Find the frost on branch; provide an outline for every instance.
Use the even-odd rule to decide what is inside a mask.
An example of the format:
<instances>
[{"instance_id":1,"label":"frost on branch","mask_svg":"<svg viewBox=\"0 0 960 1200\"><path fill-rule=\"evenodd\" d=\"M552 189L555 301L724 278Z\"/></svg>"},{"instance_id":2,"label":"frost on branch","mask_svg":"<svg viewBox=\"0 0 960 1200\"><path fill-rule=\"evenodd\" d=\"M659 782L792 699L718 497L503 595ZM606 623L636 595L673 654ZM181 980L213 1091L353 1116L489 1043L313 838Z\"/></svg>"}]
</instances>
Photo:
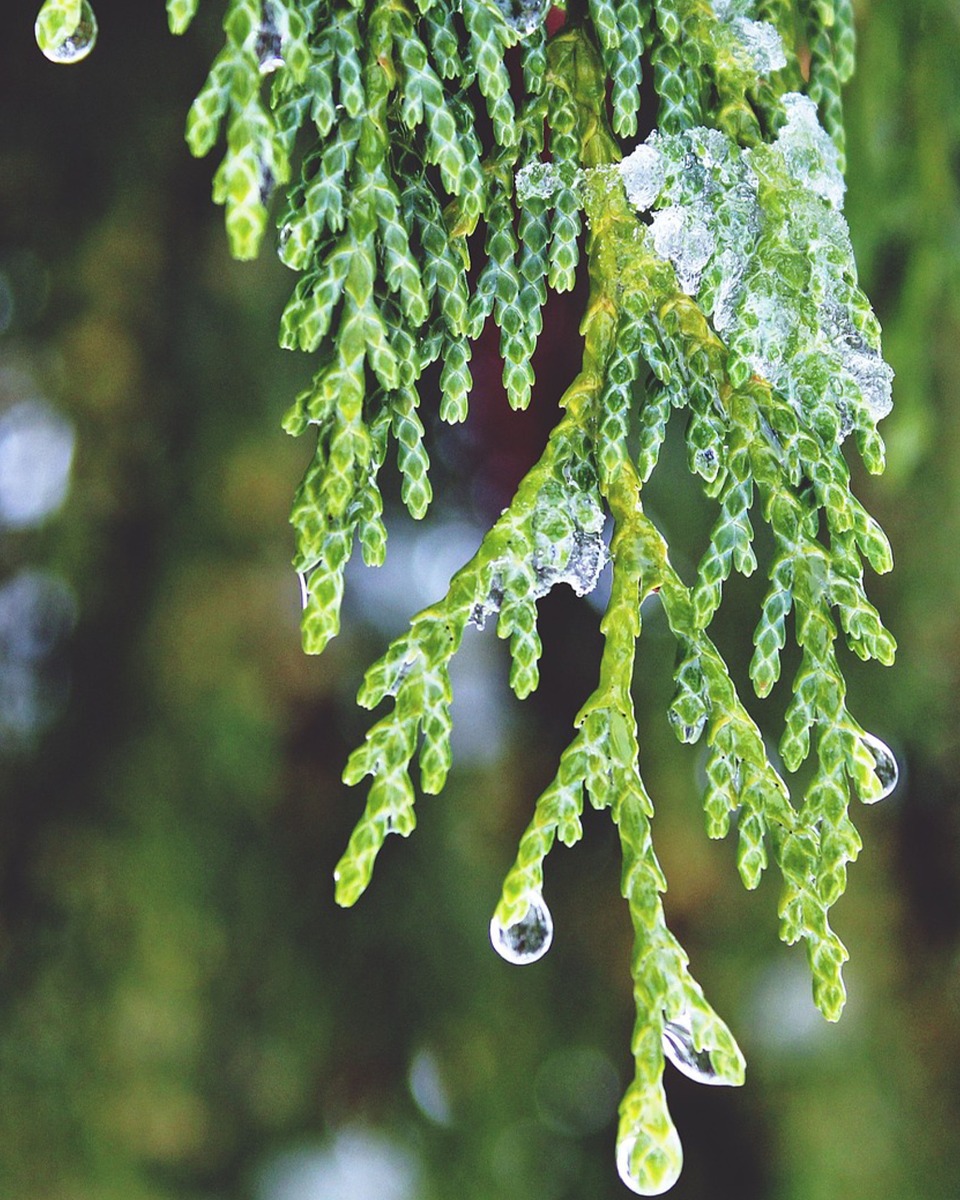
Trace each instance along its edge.
<instances>
[{"instance_id":1,"label":"frost on branch","mask_svg":"<svg viewBox=\"0 0 960 1200\"><path fill-rule=\"evenodd\" d=\"M896 644L867 597L863 569L891 569L888 541L851 490L847 454L857 451L872 472L884 465L877 421L890 410L892 374L881 358L878 324L859 285L843 214L841 85L854 65L850 1L753 6L749 0L587 0L550 36L541 0L227 0L224 45L187 119L190 149L206 155L225 133L225 153L214 180L235 255L255 255L275 212L280 259L299 276L281 320L281 344L314 356L315 376L284 418L288 432L316 436L316 451L293 505L306 649L318 653L338 631L346 565L358 545L367 564L382 564L388 545L379 475L395 454L404 505L419 520L433 501L423 407L452 424L469 418L471 346L491 320L498 329L504 388L513 408L529 405L546 295L589 277L581 369L561 398L563 413L540 457L474 556L366 672L358 702L385 708L345 766L346 782L370 781L365 807L337 868L336 899L349 906L365 891L386 836L413 832L417 792L439 793L451 768L450 663L469 625L493 624L510 646L510 685L522 699L539 685L538 601L561 582L586 595L609 557L613 573L595 689L586 697L551 783L537 800L490 925L495 946L516 963L539 959L555 933L543 894L546 857L556 842L577 843L584 803L609 812L621 838L623 891L634 927L634 1079L621 1103L617 1161L622 1180L638 1194L659 1195L676 1180L683 1158L664 1092L664 1061L703 1083L741 1084L745 1063L730 1031L704 995L663 915L664 877L652 846L653 800L642 777L632 687L643 599L657 592L678 651L669 721L680 741L705 746L705 830L716 839L734 833L739 876L753 889L769 865L780 875L780 937L805 944L816 1002L830 1021L841 1015L845 950L828 917L862 844L847 811L852 789L867 804L886 796L897 781L893 755L848 712L841 653L892 663ZM787 778L806 763L805 786L791 795L709 632L730 574L763 571L768 582L754 630L750 682L761 699L778 684L788 635L799 648L779 748ZM683 420L689 471L715 507L695 580L684 584L641 498L674 415ZM622 159L621 146L635 141L644 72L657 90L658 129ZM181 33L193 18L196 0L168 0L171 28ZM753 545L758 520L769 529L764 562ZM422 385L436 363L440 396Z\"/></svg>"},{"instance_id":2,"label":"frost on branch","mask_svg":"<svg viewBox=\"0 0 960 1200\"><path fill-rule=\"evenodd\" d=\"M845 188L834 146L819 124L814 104L805 96L790 93L782 98L786 119L773 143L743 150L717 130L696 127L673 136L654 133L620 164L628 196L639 211L654 208L650 227L656 251L673 263L681 289L695 298L730 351L730 378L743 382L753 374L764 379L813 423L826 430L835 423L841 438L856 428L868 432L891 409L892 372L880 355L880 328L856 280L856 267L841 207Z\"/></svg>"}]
</instances>

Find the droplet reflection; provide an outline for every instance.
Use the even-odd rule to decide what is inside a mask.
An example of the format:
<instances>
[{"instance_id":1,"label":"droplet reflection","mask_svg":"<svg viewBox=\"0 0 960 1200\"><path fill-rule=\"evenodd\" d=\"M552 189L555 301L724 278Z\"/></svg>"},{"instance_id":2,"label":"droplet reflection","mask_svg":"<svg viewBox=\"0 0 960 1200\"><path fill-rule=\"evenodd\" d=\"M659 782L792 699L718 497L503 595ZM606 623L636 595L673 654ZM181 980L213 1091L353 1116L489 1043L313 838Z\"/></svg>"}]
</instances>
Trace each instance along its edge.
<instances>
[{"instance_id":1,"label":"droplet reflection","mask_svg":"<svg viewBox=\"0 0 960 1200\"><path fill-rule=\"evenodd\" d=\"M616 1154L617 1169L621 1180L627 1188L638 1195L651 1196L660 1195L670 1190L678 1180L682 1166L682 1153L674 1130L672 1139L676 1144L664 1149L659 1156L659 1170L655 1172L647 1171L641 1176L633 1170L632 1161L640 1134L636 1133L618 1139Z\"/></svg>"},{"instance_id":2,"label":"droplet reflection","mask_svg":"<svg viewBox=\"0 0 960 1200\"><path fill-rule=\"evenodd\" d=\"M523 965L534 962L543 957L551 947L553 936L553 921L550 912L540 895L533 895L527 911L521 919L506 927L494 916L490 923L490 939L498 954L507 961L514 964Z\"/></svg>"},{"instance_id":3,"label":"droplet reflection","mask_svg":"<svg viewBox=\"0 0 960 1200\"><path fill-rule=\"evenodd\" d=\"M86 58L95 46L98 32L98 27L95 15L89 0L82 0L79 23L67 36L53 42L49 42L44 25L44 15L43 10L38 18L35 29L38 44L43 54L49 61L60 64L76 63Z\"/></svg>"},{"instance_id":4,"label":"droplet reflection","mask_svg":"<svg viewBox=\"0 0 960 1200\"><path fill-rule=\"evenodd\" d=\"M684 1075L698 1083L713 1085L724 1085L729 1081L720 1076L714 1068L708 1050L696 1050L689 1015L684 1013L680 1018L667 1021L664 1026L662 1040L664 1054Z\"/></svg>"},{"instance_id":5,"label":"droplet reflection","mask_svg":"<svg viewBox=\"0 0 960 1200\"><path fill-rule=\"evenodd\" d=\"M496 0L497 7L508 25L519 34L521 39L526 38L542 26L550 5L544 0Z\"/></svg>"},{"instance_id":6,"label":"droplet reflection","mask_svg":"<svg viewBox=\"0 0 960 1200\"><path fill-rule=\"evenodd\" d=\"M875 761L874 771L881 785L881 791L877 794L862 797L865 803L875 803L888 797L896 788L899 778L899 766L893 753L883 741L871 734L865 733L861 740Z\"/></svg>"}]
</instances>

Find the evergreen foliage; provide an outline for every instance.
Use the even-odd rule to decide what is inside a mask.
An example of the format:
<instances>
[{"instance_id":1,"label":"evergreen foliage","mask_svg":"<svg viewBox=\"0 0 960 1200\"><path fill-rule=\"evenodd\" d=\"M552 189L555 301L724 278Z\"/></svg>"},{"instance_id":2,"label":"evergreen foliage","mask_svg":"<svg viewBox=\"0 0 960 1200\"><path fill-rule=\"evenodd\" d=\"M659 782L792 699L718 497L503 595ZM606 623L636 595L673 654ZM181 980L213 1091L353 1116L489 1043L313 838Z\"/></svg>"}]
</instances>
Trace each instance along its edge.
<instances>
[{"instance_id":1,"label":"evergreen foliage","mask_svg":"<svg viewBox=\"0 0 960 1200\"><path fill-rule=\"evenodd\" d=\"M891 791L897 770L889 751L848 712L838 641L862 658L891 664L896 645L866 595L863 569L890 570L887 538L852 492L843 443L851 436L869 472L883 470L883 449L875 424L890 409L890 372L879 356L879 327L859 287L843 214L841 88L854 66L850 3L729 0L589 0L555 23L539 0L357 0L228 0L224 44L187 118L187 144L198 157L227 142L213 185L235 257L254 258L276 208L281 259L300 275L281 321L281 344L316 355L317 373L284 418L291 434L316 427L317 451L293 504L306 650L318 654L338 631L346 567L357 543L367 565L381 565L388 549L379 476L394 442L404 504L421 519L432 497L420 404L423 372L440 363L440 418L453 424L468 418L471 346L491 318L499 329L504 388L514 409L529 405L546 292L572 290L581 264L589 275L582 368L562 398L563 415L514 498L447 589L368 670L358 700L369 710L393 701L346 763L345 781L372 780L365 807L336 872L337 901L353 905L367 886L387 834L413 832L415 792L440 793L451 765L450 662L469 627L493 619L512 656L510 684L521 699L538 687L537 601L561 581L586 594L610 558L613 579L596 690L584 701L553 781L538 799L494 916L493 931L524 962L540 955L552 928L542 896L545 859L557 838L568 847L580 839L583 802L611 811L623 848L622 890L634 922L635 1078L622 1102L617 1161L624 1181L640 1194L660 1194L678 1178L682 1156L661 1085L665 1056L702 1082L741 1084L745 1065L731 1033L705 997L663 915L664 878L651 843L652 800L643 782L631 687L644 602L660 603L677 644L676 692L667 714L681 743L706 743L705 819L710 838L736 831L740 878L752 890L772 860L781 876L780 938L806 944L816 1003L829 1021L841 1015L845 950L828 919L862 844L847 811L852 791L868 804ZM787 774L806 780L792 797L709 632L730 575L755 573L754 522L770 529L769 586L756 626L750 675L757 697L767 697L779 680L790 615L800 657L778 751ZM692 584L684 583L641 499L673 414L684 421L690 471L718 512ZM37 36L55 47L78 28L79 3L47 0ZM653 71L657 129L637 147L643 66ZM167 0L171 30L188 29L196 0Z\"/></svg>"}]
</instances>

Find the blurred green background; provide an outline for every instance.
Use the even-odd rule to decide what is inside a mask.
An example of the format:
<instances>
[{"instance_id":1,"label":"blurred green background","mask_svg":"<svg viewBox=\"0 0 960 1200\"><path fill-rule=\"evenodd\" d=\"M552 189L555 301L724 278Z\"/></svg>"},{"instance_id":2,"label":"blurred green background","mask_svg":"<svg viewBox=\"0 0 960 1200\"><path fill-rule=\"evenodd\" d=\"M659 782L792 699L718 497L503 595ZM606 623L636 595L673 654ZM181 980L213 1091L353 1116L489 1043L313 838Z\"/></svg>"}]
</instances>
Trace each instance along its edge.
<instances>
[{"instance_id":1,"label":"blurred green background","mask_svg":"<svg viewBox=\"0 0 960 1200\"><path fill-rule=\"evenodd\" d=\"M619 894L619 853L607 819L588 813L584 843L550 858L546 893L558 925L554 949L540 964L517 971L491 952L486 927L519 834L595 679L599 612L563 590L542 603L545 654L541 692L522 706L509 696L503 650L489 631L468 641L459 667L457 768L443 797L421 801L418 833L384 849L371 890L352 913L333 906L331 873L363 799L338 782L344 758L366 727L352 700L364 668L473 547L544 436L571 357L576 307L551 310L537 411L514 416L482 367L472 426L455 433L432 426L438 502L420 529L391 504L391 549L383 573L353 572L343 636L317 661L300 654L288 506L311 449L283 435L278 420L311 364L276 348L275 325L294 278L266 251L256 264L231 263L209 192L212 165L191 161L181 140L185 112L219 43L213 2L185 40L169 37L161 4L99 0L100 44L84 64L51 66L32 43L33 5L5 4L0 73L0 1196L26 1200L609 1200L627 1195L614 1172L615 1105L630 1075L630 924ZM636 680L646 778L658 808L654 838L668 878L667 917L749 1059L743 1090L701 1089L668 1068L668 1092L687 1158L675 1200L954 1200L960 1193L960 711L960 10L954 0L870 0L859 5L859 73L848 93L849 223L897 377L886 476L857 484L893 540L898 570L870 588L902 647L894 670L848 661L854 713L898 752L903 781L890 801L855 814L866 845L834 922L851 951L846 1016L828 1027L813 1010L804 956L776 942L776 883L743 893L729 843L708 843L698 808L698 750L676 746L665 717L673 649L654 609L647 615ZM689 489L679 454L668 454L649 503L682 557L696 560L706 510ZM718 637L740 671L748 656L758 588L732 588ZM775 743L783 697L760 718Z\"/></svg>"}]
</instances>

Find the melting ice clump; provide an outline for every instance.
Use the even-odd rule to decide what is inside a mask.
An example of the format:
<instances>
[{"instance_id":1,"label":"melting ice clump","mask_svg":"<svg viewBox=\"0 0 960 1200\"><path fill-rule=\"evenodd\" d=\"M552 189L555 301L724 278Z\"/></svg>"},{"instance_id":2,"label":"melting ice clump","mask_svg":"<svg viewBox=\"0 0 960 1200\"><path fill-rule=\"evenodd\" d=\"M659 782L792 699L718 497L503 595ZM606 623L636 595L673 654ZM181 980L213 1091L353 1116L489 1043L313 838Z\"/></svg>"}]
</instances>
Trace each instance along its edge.
<instances>
[{"instance_id":1,"label":"melting ice clump","mask_svg":"<svg viewBox=\"0 0 960 1200\"><path fill-rule=\"evenodd\" d=\"M657 253L674 263L681 289L691 295L696 294L703 269L716 249L716 243L707 223L708 212L705 205L675 205L660 210L654 215L651 225L651 231Z\"/></svg>"},{"instance_id":2,"label":"melting ice clump","mask_svg":"<svg viewBox=\"0 0 960 1200\"><path fill-rule=\"evenodd\" d=\"M712 7L717 18L722 22L735 48L745 55L758 75L766 76L786 66L786 57L781 37L777 29L771 23L751 19L752 4L743 0L714 0Z\"/></svg>"},{"instance_id":3,"label":"melting ice clump","mask_svg":"<svg viewBox=\"0 0 960 1200\"><path fill-rule=\"evenodd\" d=\"M665 181L665 161L655 146L647 142L637 146L635 150L621 161L620 169L628 199L640 211L645 211L651 207L660 194Z\"/></svg>"},{"instance_id":4,"label":"melting ice clump","mask_svg":"<svg viewBox=\"0 0 960 1200\"><path fill-rule=\"evenodd\" d=\"M825 199L836 209L842 209L845 186L835 146L829 136L820 124L815 103L808 97L798 93L789 93L781 99L788 119L779 134L775 144L791 177L804 183L809 189Z\"/></svg>"},{"instance_id":5,"label":"melting ice clump","mask_svg":"<svg viewBox=\"0 0 960 1200\"><path fill-rule=\"evenodd\" d=\"M575 477L575 469L564 471L564 483L554 480L547 483L541 491L531 519L534 546L532 556L520 560L505 554L492 564L491 581L486 595L475 604L469 618L469 623L482 630L488 615L498 613L507 592L534 600L540 599L560 583L567 583L580 597L593 591L610 556L603 535L605 515L595 491L583 488Z\"/></svg>"},{"instance_id":6,"label":"melting ice clump","mask_svg":"<svg viewBox=\"0 0 960 1200\"><path fill-rule=\"evenodd\" d=\"M739 17L731 21L731 28L748 54L757 73L766 76L786 66L786 57L780 34L772 24Z\"/></svg>"},{"instance_id":7,"label":"melting ice clump","mask_svg":"<svg viewBox=\"0 0 960 1200\"><path fill-rule=\"evenodd\" d=\"M532 198L554 200L560 192L569 187L578 188L582 182L583 176L582 171L563 170L554 164L535 161L517 170L515 180L517 202L522 205Z\"/></svg>"},{"instance_id":8,"label":"melting ice clump","mask_svg":"<svg viewBox=\"0 0 960 1200\"><path fill-rule=\"evenodd\" d=\"M669 136L656 131L620 163L626 195L640 212L650 212L650 233L656 252L675 266L679 288L695 298L727 345L732 376L758 375L821 428L833 428L839 440L855 428L869 429L892 409L892 371L881 357L879 324L856 281L856 269L842 206L845 187L836 150L820 123L814 102L798 93L783 96L785 120L774 142L744 150L719 131L699 127ZM747 20L730 6L730 21Z\"/></svg>"}]
</instances>

